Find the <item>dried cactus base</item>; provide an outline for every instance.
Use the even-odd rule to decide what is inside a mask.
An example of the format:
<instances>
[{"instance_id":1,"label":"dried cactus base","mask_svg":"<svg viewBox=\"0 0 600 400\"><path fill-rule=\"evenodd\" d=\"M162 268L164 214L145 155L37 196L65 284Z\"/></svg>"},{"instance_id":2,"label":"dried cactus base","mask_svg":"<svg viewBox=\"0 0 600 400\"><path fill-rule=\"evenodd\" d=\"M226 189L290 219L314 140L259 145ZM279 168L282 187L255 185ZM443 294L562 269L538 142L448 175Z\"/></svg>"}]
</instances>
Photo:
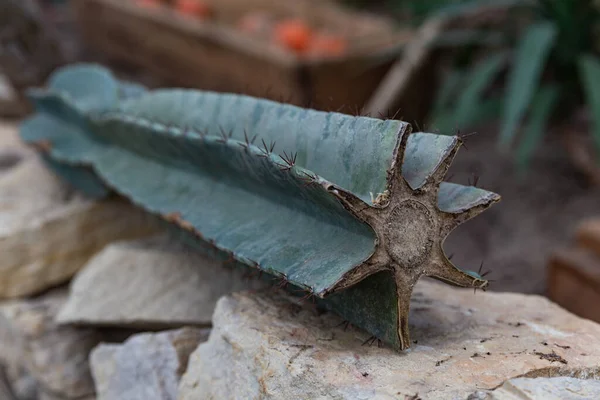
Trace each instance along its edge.
<instances>
[{"instance_id":1,"label":"dried cactus base","mask_svg":"<svg viewBox=\"0 0 600 400\"><path fill-rule=\"evenodd\" d=\"M200 249L212 251L228 262L245 265L259 274L266 273L277 279L279 286L303 291L307 298L314 297L355 325L400 350L410 346L407 322L411 291L420 276L426 275L457 286L484 289L489 283L478 274L456 268L445 256L441 245L451 230L499 200L498 194L442 181L461 143L459 137L410 132L410 126L403 122L315 111L246 96L174 89L150 91L119 82L107 71L96 66L82 65L63 69L52 77L47 88L29 92L38 112L22 124L21 137L45 153L56 172L92 196L101 197L113 191L180 228ZM274 154L276 145L282 155Z\"/></svg>"}]
</instances>

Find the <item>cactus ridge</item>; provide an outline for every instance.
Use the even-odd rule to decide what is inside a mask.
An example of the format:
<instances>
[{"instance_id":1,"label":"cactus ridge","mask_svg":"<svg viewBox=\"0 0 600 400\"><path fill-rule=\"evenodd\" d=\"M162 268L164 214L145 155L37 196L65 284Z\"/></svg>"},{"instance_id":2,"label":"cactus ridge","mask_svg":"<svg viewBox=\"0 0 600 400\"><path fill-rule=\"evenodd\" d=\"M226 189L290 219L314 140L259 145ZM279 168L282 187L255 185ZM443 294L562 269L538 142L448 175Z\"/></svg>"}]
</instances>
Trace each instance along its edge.
<instances>
[{"instance_id":1,"label":"cactus ridge","mask_svg":"<svg viewBox=\"0 0 600 400\"><path fill-rule=\"evenodd\" d=\"M198 247L213 249L225 259L270 274L278 280L277 286L303 291L306 299L313 298L397 349L407 349L410 345L407 321L411 292L419 277L426 275L456 286L486 289L488 282L481 274L456 268L445 255L442 246L450 231L499 200L498 194L442 181L462 142L459 137L410 132L410 126L404 122L321 112L244 96L175 89L148 90L115 80L103 69L83 65L65 68L52 78L48 88L30 91L38 112L21 125L21 138L43 150L57 172L92 196L104 197L110 189L130 199L133 203L179 227ZM89 76L83 89L76 82Z\"/></svg>"}]
</instances>

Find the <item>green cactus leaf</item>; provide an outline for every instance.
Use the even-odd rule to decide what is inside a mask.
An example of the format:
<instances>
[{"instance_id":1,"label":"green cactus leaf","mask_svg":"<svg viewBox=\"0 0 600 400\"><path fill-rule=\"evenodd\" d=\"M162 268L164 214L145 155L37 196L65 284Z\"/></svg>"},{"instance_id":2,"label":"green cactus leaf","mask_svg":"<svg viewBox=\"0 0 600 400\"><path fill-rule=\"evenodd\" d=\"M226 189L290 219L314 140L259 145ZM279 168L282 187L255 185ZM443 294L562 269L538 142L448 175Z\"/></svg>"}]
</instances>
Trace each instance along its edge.
<instances>
[{"instance_id":1,"label":"green cactus leaf","mask_svg":"<svg viewBox=\"0 0 600 400\"><path fill-rule=\"evenodd\" d=\"M100 110L109 109L115 106L119 98L119 81L113 78L112 74L102 67L91 64L77 64L79 65L65 67L58 70L51 75L48 81L48 89L56 93L60 93L64 96L70 99L72 105L78 109L85 112L96 110Z\"/></svg>"},{"instance_id":2,"label":"green cactus leaf","mask_svg":"<svg viewBox=\"0 0 600 400\"><path fill-rule=\"evenodd\" d=\"M409 347L407 318L411 289L422 274L459 286L485 288L489 283L478 274L462 271L451 264L442 252L442 241L452 229L499 200L499 195L483 190L441 182L461 142L458 137L420 133L410 134L407 123L316 111L245 96L175 89L133 91L134 95L95 101L93 91L105 95L104 88L77 93L63 83L64 90L52 86L30 92L39 112L21 125L21 138L45 151L52 160L64 165L91 168L102 182L135 204L179 227L186 237L204 251L209 248L251 268L265 272L280 280L280 285L296 287L398 349ZM76 73L72 79L83 79L85 74Z\"/></svg>"},{"instance_id":3,"label":"green cactus leaf","mask_svg":"<svg viewBox=\"0 0 600 400\"><path fill-rule=\"evenodd\" d=\"M86 196L93 199L102 199L109 195L110 190L94 172L90 168L74 166L61 162L57 161L48 155L43 156L44 162L58 175L74 187L80 190Z\"/></svg>"}]
</instances>

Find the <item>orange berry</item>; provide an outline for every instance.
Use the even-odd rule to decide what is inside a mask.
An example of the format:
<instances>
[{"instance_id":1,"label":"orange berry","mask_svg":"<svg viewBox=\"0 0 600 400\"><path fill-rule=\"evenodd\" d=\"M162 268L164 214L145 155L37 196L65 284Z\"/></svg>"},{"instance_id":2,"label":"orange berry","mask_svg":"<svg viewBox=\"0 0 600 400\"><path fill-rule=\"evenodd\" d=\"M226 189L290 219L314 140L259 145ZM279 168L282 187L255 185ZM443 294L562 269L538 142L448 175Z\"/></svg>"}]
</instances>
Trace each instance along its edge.
<instances>
[{"instance_id":1,"label":"orange berry","mask_svg":"<svg viewBox=\"0 0 600 400\"><path fill-rule=\"evenodd\" d=\"M278 43L291 50L302 53L309 48L312 37L312 30L302 21L294 19L280 21L275 27L275 39Z\"/></svg>"},{"instance_id":2,"label":"orange berry","mask_svg":"<svg viewBox=\"0 0 600 400\"><path fill-rule=\"evenodd\" d=\"M209 18L212 14L212 10L210 6L204 2L200 0L177 0L175 7L176 11L184 15L197 18L204 19Z\"/></svg>"}]
</instances>

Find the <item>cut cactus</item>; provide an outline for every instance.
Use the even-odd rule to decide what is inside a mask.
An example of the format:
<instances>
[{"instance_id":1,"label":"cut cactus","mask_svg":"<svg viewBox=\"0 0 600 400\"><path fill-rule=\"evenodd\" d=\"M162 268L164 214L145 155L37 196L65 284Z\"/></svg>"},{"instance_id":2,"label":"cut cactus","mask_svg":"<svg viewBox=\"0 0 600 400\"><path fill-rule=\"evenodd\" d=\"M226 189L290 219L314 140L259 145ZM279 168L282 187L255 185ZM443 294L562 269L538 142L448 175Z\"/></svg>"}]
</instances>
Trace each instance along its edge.
<instances>
[{"instance_id":1,"label":"cut cactus","mask_svg":"<svg viewBox=\"0 0 600 400\"><path fill-rule=\"evenodd\" d=\"M87 193L103 196L100 184L182 229L200 248L214 248L231 260L275 277L281 284L301 290L352 323L399 350L409 348L408 311L412 290L419 277L426 275L456 286L485 289L489 282L477 273L456 268L445 255L441 244L450 231L500 199L495 193L442 181L462 141L458 137L411 132L406 122L315 111L248 96L178 89L161 89L150 91L115 80L109 72L98 66L81 64L63 68L54 74L46 87L28 92L38 112L21 125L22 140L37 146L68 181L85 189L80 177L95 174L97 181Z\"/></svg>"}]
</instances>

